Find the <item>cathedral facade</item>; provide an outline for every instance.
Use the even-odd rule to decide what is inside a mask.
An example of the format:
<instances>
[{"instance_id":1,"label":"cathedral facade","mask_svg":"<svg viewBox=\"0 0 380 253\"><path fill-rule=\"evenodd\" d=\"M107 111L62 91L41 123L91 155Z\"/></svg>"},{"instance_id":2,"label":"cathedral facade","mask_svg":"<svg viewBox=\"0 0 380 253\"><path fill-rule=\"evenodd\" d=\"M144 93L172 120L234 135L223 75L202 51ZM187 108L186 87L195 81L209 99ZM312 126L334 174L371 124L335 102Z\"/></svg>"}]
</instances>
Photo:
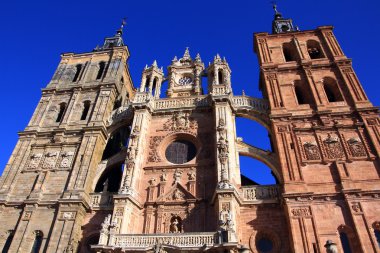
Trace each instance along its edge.
<instances>
[{"instance_id":1,"label":"cathedral facade","mask_svg":"<svg viewBox=\"0 0 380 253\"><path fill-rule=\"evenodd\" d=\"M192 56L187 48L182 57L173 59L166 73L155 63L144 68L139 88L133 85L128 67L129 50L122 40L123 27L112 37L106 38L103 45L87 53L64 53L54 75L46 87L28 125L19 135L19 139L0 180L0 248L5 252L198 252L309 253L331 252L352 253L380 252L380 122L377 109L368 99L352 67L351 60L344 55L329 25L301 32L275 9L272 33L254 33L254 48L260 67L259 87L264 98L256 98L245 95L234 95L230 68L227 61L218 55L206 66L199 55ZM266 151L246 143L236 135L236 117L249 118L267 128L272 144L272 151ZM277 185L260 185L240 175L239 155L249 156L264 163L271 169ZM202 90L202 80L207 80L207 90ZM163 82L167 82L168 90L161 90Z\"/></svg>"}]
</instances>

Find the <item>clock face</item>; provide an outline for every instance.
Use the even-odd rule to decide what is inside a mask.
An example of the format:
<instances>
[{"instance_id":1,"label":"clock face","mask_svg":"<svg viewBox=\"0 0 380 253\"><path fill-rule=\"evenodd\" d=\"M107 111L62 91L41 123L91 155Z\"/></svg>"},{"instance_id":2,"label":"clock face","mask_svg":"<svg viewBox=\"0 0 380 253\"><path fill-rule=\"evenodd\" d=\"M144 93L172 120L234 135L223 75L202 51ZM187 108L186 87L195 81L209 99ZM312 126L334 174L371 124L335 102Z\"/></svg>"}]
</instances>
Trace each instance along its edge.
<instances>
[{"instance_id":1,"label":"clock face","mask_svg":"<svg viewBox=\"0 0 380 253\"><path fill-rule=\"evenodd\" d=\"M193 81L191 77L185 76L183 77L182 77L178 80L178 84L182 86L188 85L193 83Z\"/></svg>"}]
</instances>

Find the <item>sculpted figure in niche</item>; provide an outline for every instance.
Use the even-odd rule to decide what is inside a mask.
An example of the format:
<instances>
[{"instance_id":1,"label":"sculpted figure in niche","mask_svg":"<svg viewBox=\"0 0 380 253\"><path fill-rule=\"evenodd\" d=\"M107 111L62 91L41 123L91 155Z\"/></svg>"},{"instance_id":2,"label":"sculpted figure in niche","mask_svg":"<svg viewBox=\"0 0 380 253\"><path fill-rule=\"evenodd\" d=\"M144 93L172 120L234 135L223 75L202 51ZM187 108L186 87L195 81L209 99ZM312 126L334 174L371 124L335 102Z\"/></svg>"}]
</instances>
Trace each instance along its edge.
<instances>
[{"instance_id":1,"label":"sculpted figure in niche","mask_svg":"<svg viewBox=\"0 0 380 253\"><path fill-rule=\"evenodd\" d=\"M173 216L171 220L169 232L172 233L179 233L183 232L182 229L182 222L181 218L177 216Z\"/></svg>"}]
</instances>

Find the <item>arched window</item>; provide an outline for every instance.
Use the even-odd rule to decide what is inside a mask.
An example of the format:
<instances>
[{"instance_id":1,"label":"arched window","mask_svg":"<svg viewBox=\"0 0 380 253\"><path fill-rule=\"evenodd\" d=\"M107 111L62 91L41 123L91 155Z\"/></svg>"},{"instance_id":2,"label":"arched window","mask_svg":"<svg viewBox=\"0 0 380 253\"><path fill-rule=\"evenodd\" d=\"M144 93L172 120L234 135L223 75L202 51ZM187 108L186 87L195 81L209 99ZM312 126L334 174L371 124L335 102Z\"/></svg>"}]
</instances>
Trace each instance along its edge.
<instances>
[{"instance_id":1,"label":"arched window","mask_svg":"<svg viewBox=\"0 0 380 253\"><path fill-rule=\"evenodd\" d=\"M8 236L5 243L3 248L2 253L8 253L13 239L14 237L14 231L12 230L10 230L6 233L8 233Z\"/></svg>"},{"instance_id":2,"label":"arched window","mask_svg":"<svg viewBox=\"0 0 380 253\"><path fill-rule=\"evenodd\" d=\"M294 61L296 60L295 53L293 46L289 43L285 43L281 46L283 47L283 51L284 57L286 62Z\"/></svg>"},{"instance_id":3,"label":"arched window","mask_svg":"<svg viewBox=\"0 0 380 253\"><path fill-rule=\"evenodd\" d=\"M98 80L102 78L105 68L105 62L100 62L99 64L99 68L96 78L96 80Z\"/></svg>"},{"instance_id":4,"label":"arched window","mask_svg":"<svg viewBox=\"0 0 380 253\"><path fill-rule=\"evenodd\" d=\"M318 42L314 40L308 40L307 43L307 50L309 55L311 59L315 59L324 58L324 56L320 46L319 42Z\"/></svg>"},{"instance_id":5,"label":"arched window","mask_svg":"<svg viewBox=\"0 0 380 253\"><path fill-rule=\"evenodd\" d=\"M36 230L38 231L34 231L34 239L32 248L31 253L38 253L40 250L42 243L43 239L43 235L42 231Z\"/></svg>"},{"instance_id":6,"label":"arched window","mask_svg":"<svg viewBox=\"0 0 380 253\"><path fill-rule=\"evenodd\" d=\"M152 88L152 95L154 96L156 91L158 79L156 76L153 81Z\"/></svg>"},{"instance_id":7,"label":"arched window","mask_svg":"<svg viewBox=\"0 0 380 253\"><path fill-rule=\"evenodd\" d=\"M95 192L118 192L121 182L123 171L123 164L117 164L107 169L99 179L95 188Z\"/></svg>"},{"instance_id":8,"label":"arched window","mask_svg":"<svg viewBox=\"0 0 380 253\"><path fill-rule=\"evenodd\" d=\"M91 103L91 102L87 100L88 101L84 101L83 104L83 109L81 117L81 120L85 120L87 117Z\"/></svg>"},{"instance_id":9,"label":"arched window","mask_svg":"<svg viewBox=\"0 0 380 253\"><path fill-rule=\"evenodd\" d=\"M224 71L220 70L218 72L218 84L223 84L223 72Z\"/></svg>"},{"instance_id":10,"label":"arched window","mask_svg":"<svg viewBox=\"0 0 380 253\"><path fill-rule=\"evenodd\" d=\"M148 92L149 91L150 77L148 77L146 78L145 87L145 92Z\"/></svg>"},{"instance_id":11,"label":"arched window","mask_svg":"<svg viewBox=\"0 0 380 253\"><path fill-rule=\"evenodd\" d=\"M374 232L376 239L378 247L380 248L380 230L379 229L375 229Z\"/></svg>"},{"instance_id":12,"label":"arched window","mask_svg":"<svg viewBox=\"0 0 380 253\"><path fill-rule=\"evenodd\" d=\"M336 81L331 78L325 78L323 81L323 85L325 92L326 95L329 102L334 102L343 101L343 98Z\"/></svg>"},{"instance_id":13,"label":"arched window","mask_svg":"<svg viewBox=\"0 0 380 253\"><path fill-rule=\"evenodd\" d=\"M82 68L82 64L78 64L77 66L76 64L76 71L74 77L72 81L74 82L79 81L79 77L81 73Z\"/></svg>"},{"instance_id":14,"label":"arched window","mask_svg":"<svg viewBox=\"0 0 380 253\"><path fill-rule=\"evenodd\" d=\"M60 105L60 109L56 119L56 122L61 122L63 118L66 108L66 103L61 103Z\"/></svg>"},{"instance_id":15,"label":"arched window","mask_svg":"<svg viewBox=\"0 0 380 253\"><path fill-rule=\"evenodd\" d=\"M349 239L346 233L347 232L341 232L339 233L340 237L340 240L342 245L343 251L345 253L349 253L353 252L351 251Z\"/></svg>"}]
</instances>

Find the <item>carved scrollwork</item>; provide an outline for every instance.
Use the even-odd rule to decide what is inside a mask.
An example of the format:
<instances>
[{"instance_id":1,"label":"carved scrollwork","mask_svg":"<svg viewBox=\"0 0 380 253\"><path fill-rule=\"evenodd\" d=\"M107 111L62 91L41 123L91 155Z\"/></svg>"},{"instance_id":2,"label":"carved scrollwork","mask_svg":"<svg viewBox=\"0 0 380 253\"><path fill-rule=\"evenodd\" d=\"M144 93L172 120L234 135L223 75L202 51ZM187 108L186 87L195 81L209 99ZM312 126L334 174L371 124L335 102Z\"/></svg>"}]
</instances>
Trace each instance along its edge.
<instances>
[{"instance_id":1,"label":"carved scrollwork","mask_svg":"<svg viewBox=\"0 0 380 253\"><path fill-rule=\"evenodd\" d=\"M293 208L291 211L292 215L296 217L309 216L311 215L310 209L309 207L305 207L303 208Z\"/></svg>"},{"instance_id":2,"label":"carved scrollwork","mask_svg":"<svg viewBox=\"0 0 380 253\"><path fill-rule=\"evenodd\" d=\"M320 160L321 158L318 146L316 142L304 142L303 145L307 161L308 160Z\"/></svg>"},{"instance_id":3,"label":"carved scrollwork","mask_svg":"<svg viewBox=\"0 0 380 253\"><path fill-rule=\"evenodd\" d=\"M328 158L331 159L343 158L344 154L343 148L342 147L337 136L333 136L329 133L326 139L323 141L326 149Z\"/></svg>"},{"instance_id":4,"label":"carved scrollwork","mask_svg":"<svg viewBox=\"0 0 380 253\"><path fill-rule=\"evenodd\" d=\"M347 141L349 148L350 152L353 157L362 157L367 155L363 144L359 138L351 138Z\"/></svg>"},{"instance_id":5,"label":"carved scrollwork","mask_svg":"<svg viewBox=\"0 0 380 253\"><path fill-rule=\"evenodd\" d=\"M158 147L164 137L165 136L152 136L154 137L150 137L149 146L149 150L148 161L151 162L161 162L162 160L158 153Z\"/></svg>"}]
</instances>

